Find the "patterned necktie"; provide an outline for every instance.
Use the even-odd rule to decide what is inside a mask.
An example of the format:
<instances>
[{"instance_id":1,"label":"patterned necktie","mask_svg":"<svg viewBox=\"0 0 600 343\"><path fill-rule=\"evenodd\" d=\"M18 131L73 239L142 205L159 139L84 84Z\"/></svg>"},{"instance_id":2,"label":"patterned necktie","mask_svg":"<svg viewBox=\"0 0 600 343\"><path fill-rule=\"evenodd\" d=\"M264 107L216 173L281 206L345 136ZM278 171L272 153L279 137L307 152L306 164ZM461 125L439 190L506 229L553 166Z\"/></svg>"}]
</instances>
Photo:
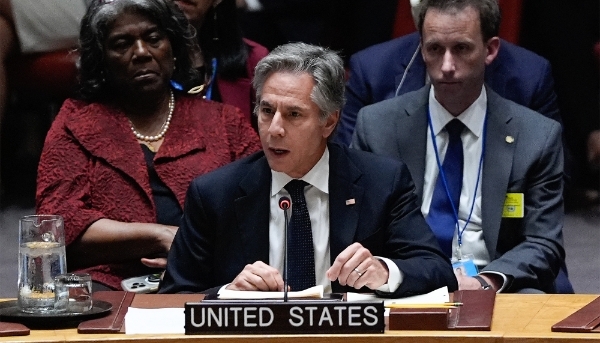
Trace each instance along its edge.
<instances>
[{"instance_id":1,"label":"patterned necktie","mask_svg":"<svg viewBox=\"0 0 600 343\"><path fill-rule=\"evenodd\" d=\"M284 188L289 192L292 199L292 213L289 224L288 231L288 282L292 291L299 291L316 285L315 270L314 251L311 224L304 194L304 187L309 184L303 181L295 179L289 182Z\"/></svg>"},{"instance_id":2,"label":"patterned necktie","mask_svg":"<svg viewBox=\"0 0 600 343\"><path fill-rule=\"evenodd\" d=\"M459 119L453 119L445 127L449 135L448 146L442 166L448 188L448 193L442 179L441 174L438 174L427 219L427 221L438 240L443 252L451 258L452 242L457 226L455 216L455 209L457 216L459 206L463 175L463 168L464 160L462 143L460 135L465 125Z\"/></svg>"}]
</instances>

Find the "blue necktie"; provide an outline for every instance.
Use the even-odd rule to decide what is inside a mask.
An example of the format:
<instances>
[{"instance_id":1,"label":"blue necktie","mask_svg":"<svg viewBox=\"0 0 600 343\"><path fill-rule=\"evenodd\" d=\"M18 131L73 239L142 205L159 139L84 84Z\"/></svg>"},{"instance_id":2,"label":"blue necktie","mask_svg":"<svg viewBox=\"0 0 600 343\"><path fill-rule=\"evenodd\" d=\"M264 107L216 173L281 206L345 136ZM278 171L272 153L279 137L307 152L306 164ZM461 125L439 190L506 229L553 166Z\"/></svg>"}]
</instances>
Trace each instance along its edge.
<instances>
[{"instance_id":1,"label":"blue necktie","mask_svg":"<svg viewBox=\"0 0 600 343\"><path fill-rule=\"evenodd\" d=\"M451 258L452 242L457 226L455 215L455 209L457 216L459 206L463 175L463 168L464 160L462 143L460 135L465 125L459 119L453 119L445 127L449 135L449 140L444 160L442 166L448 188L447 192L440 173L437 178L427 219L427 221L438 240L443 252Z\"/></svg>"},{"instance_id":2,"label":"blue necktie","mask_svg":"<svg viewBox=\"0 0 600 343\"><path fill-rule=\"evenodd\" d=\"M284 188L289 192L292 199L292 213L289 224L288 231L288 282L292 291L299 291L316 285L315 270L314 251L311 224L304 194L304 187L309 184L303 181L295 179L289 182Z\"/></svg>"}]
</instances>

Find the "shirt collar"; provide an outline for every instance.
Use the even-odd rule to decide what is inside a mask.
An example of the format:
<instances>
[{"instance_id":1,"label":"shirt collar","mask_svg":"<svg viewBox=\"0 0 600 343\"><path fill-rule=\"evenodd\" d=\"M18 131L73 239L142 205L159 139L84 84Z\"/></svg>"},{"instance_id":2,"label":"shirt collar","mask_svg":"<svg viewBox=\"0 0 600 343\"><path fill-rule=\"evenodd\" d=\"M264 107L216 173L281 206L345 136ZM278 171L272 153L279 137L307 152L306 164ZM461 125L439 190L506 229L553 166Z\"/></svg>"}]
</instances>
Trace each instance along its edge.
<instances>
[{"instance_id":1,"label":"shirt collar","mask_svg":"<svg viewBox=\"0 0 600 343\"><path fill-rule=\"evenodd\" d=\"M300 179L315 187L324 193L328 194L329 164L329 151L327 147L320 159L310 171L302 177ZM288 182L290 182L293 178L282 172L271 170L272 175L271 196L274 196L280 192Z\"/></svg>"},{"instance_id":2,"label":"shirt collar","mask_svg":"<svg viewBox=\"0 0 600 343\"><path fill-rule=\"evenodd\" d=\"M477 138L481 137L483 129L483 125L486 113L487 105L487 94L485 91L485 87L482 86L481 92L478 98L462 113L455 118L459 119ZM434 86L431 86L429 94L429 108L433 129L436 136L440 133L443 128L454 118L435 98L434 91Z\"/></svg>"}]
</instances>

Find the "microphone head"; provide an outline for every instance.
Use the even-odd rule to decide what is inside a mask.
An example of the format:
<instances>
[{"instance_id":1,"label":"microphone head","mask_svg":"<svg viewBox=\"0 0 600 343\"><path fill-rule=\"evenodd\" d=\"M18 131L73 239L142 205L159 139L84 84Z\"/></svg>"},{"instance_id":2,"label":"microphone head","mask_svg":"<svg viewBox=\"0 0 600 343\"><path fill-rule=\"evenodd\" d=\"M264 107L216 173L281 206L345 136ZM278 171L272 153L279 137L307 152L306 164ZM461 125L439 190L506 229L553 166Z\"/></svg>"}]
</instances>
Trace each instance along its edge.
<instances>
[{"instance_id":1,"label":"microphone head","mask_svg":"<svg viewBox=\"0 0 600 343\"><path fill-rule=\"evenodd\" d=\"M284 196L279 199L279 206L282 210L286 210L290 208L291 206L291 201L288 197Z\"/></svg>"}]
</instances>

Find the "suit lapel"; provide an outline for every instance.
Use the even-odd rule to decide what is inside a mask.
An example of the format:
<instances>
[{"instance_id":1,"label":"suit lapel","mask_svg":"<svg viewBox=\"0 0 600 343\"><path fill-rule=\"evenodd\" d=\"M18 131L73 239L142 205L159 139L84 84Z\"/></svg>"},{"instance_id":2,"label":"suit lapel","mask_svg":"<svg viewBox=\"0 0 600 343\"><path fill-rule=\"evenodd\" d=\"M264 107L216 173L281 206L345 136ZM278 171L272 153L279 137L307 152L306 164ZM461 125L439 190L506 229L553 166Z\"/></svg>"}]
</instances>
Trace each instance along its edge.
<instances>
[{"instance_id":1,"label":"suit lapel","mask_svg":"<svg viewBox=\"0 0 600 343\"><path fill-rule=\"evenodd\" d=\"M269 263L269 227L270 205L271 171L264 156L253 163L247 175L240 183L240 187L243 195L235 200L236 218L244 245L244 251L245 261L252 263L260 260L267 264Z\"/></svg>"},{"instance_id":2,"label":"suit lapel","mask_svg":"<svg viewBox=\"0 0 600 343\"><path fill-rule=\"evenodd\" d=\"M149 199L151 199L149 179L147 168L142 150L131 130L129 122L124 113L114 107L98 103L91 103L79 112L71 113L66 123L67 128L89 154L105 161L114 168L122 171L125 176L130 178L139 185Z\"/></svg>"},{"instance_id":3,"label":"suit lapel","mask_svg":"<svg viewBox=\"0 0 600 343\"><path fill-rule=\"evenodd\" d=\"M356 184L362 173L350 160L347 153L346 148L333 144L329 144L330 158L329 193L330 219L330 259L332 263L339 254L347 247L353 243L357 227L364 191L362 187ZM352 205L352 198L354 202Z\"/></svg>"},{"instance_id":4,"label":"suit lapel","mask_svg":"<svg viewBox=\"0 0 600 343\"><path fill-rule=\"evenodd\" d=\"M498 95L486 88L488 97L487 114L487 121L485 155L482 176L482 224L485 241L492 260L496 258L495 254L502 216L502 211L512 167L516 142L518 138L518 128L510 123L512 118L507 107ZM513 140L509 139L509 135Z\"/></svg>"},{"instance_id":5,"label":"suit lapel","mask_svg":"<svg viewBox=\"0 0 600 343\"><path fill-rule=\"evenodd\" d=\"M428 99L430 87L425 87L418 91L412 99L406 103L405 108L406 113L401 114L408 116L396 121L398 135L397 136L397 146L396 150L400 152L400 159L406 163L408 167L416 187L416 192L419 198L419 202L422 202L424 180L425 164L426 159L428 126L427 121Z\"/></svg>"}]
</instances>

